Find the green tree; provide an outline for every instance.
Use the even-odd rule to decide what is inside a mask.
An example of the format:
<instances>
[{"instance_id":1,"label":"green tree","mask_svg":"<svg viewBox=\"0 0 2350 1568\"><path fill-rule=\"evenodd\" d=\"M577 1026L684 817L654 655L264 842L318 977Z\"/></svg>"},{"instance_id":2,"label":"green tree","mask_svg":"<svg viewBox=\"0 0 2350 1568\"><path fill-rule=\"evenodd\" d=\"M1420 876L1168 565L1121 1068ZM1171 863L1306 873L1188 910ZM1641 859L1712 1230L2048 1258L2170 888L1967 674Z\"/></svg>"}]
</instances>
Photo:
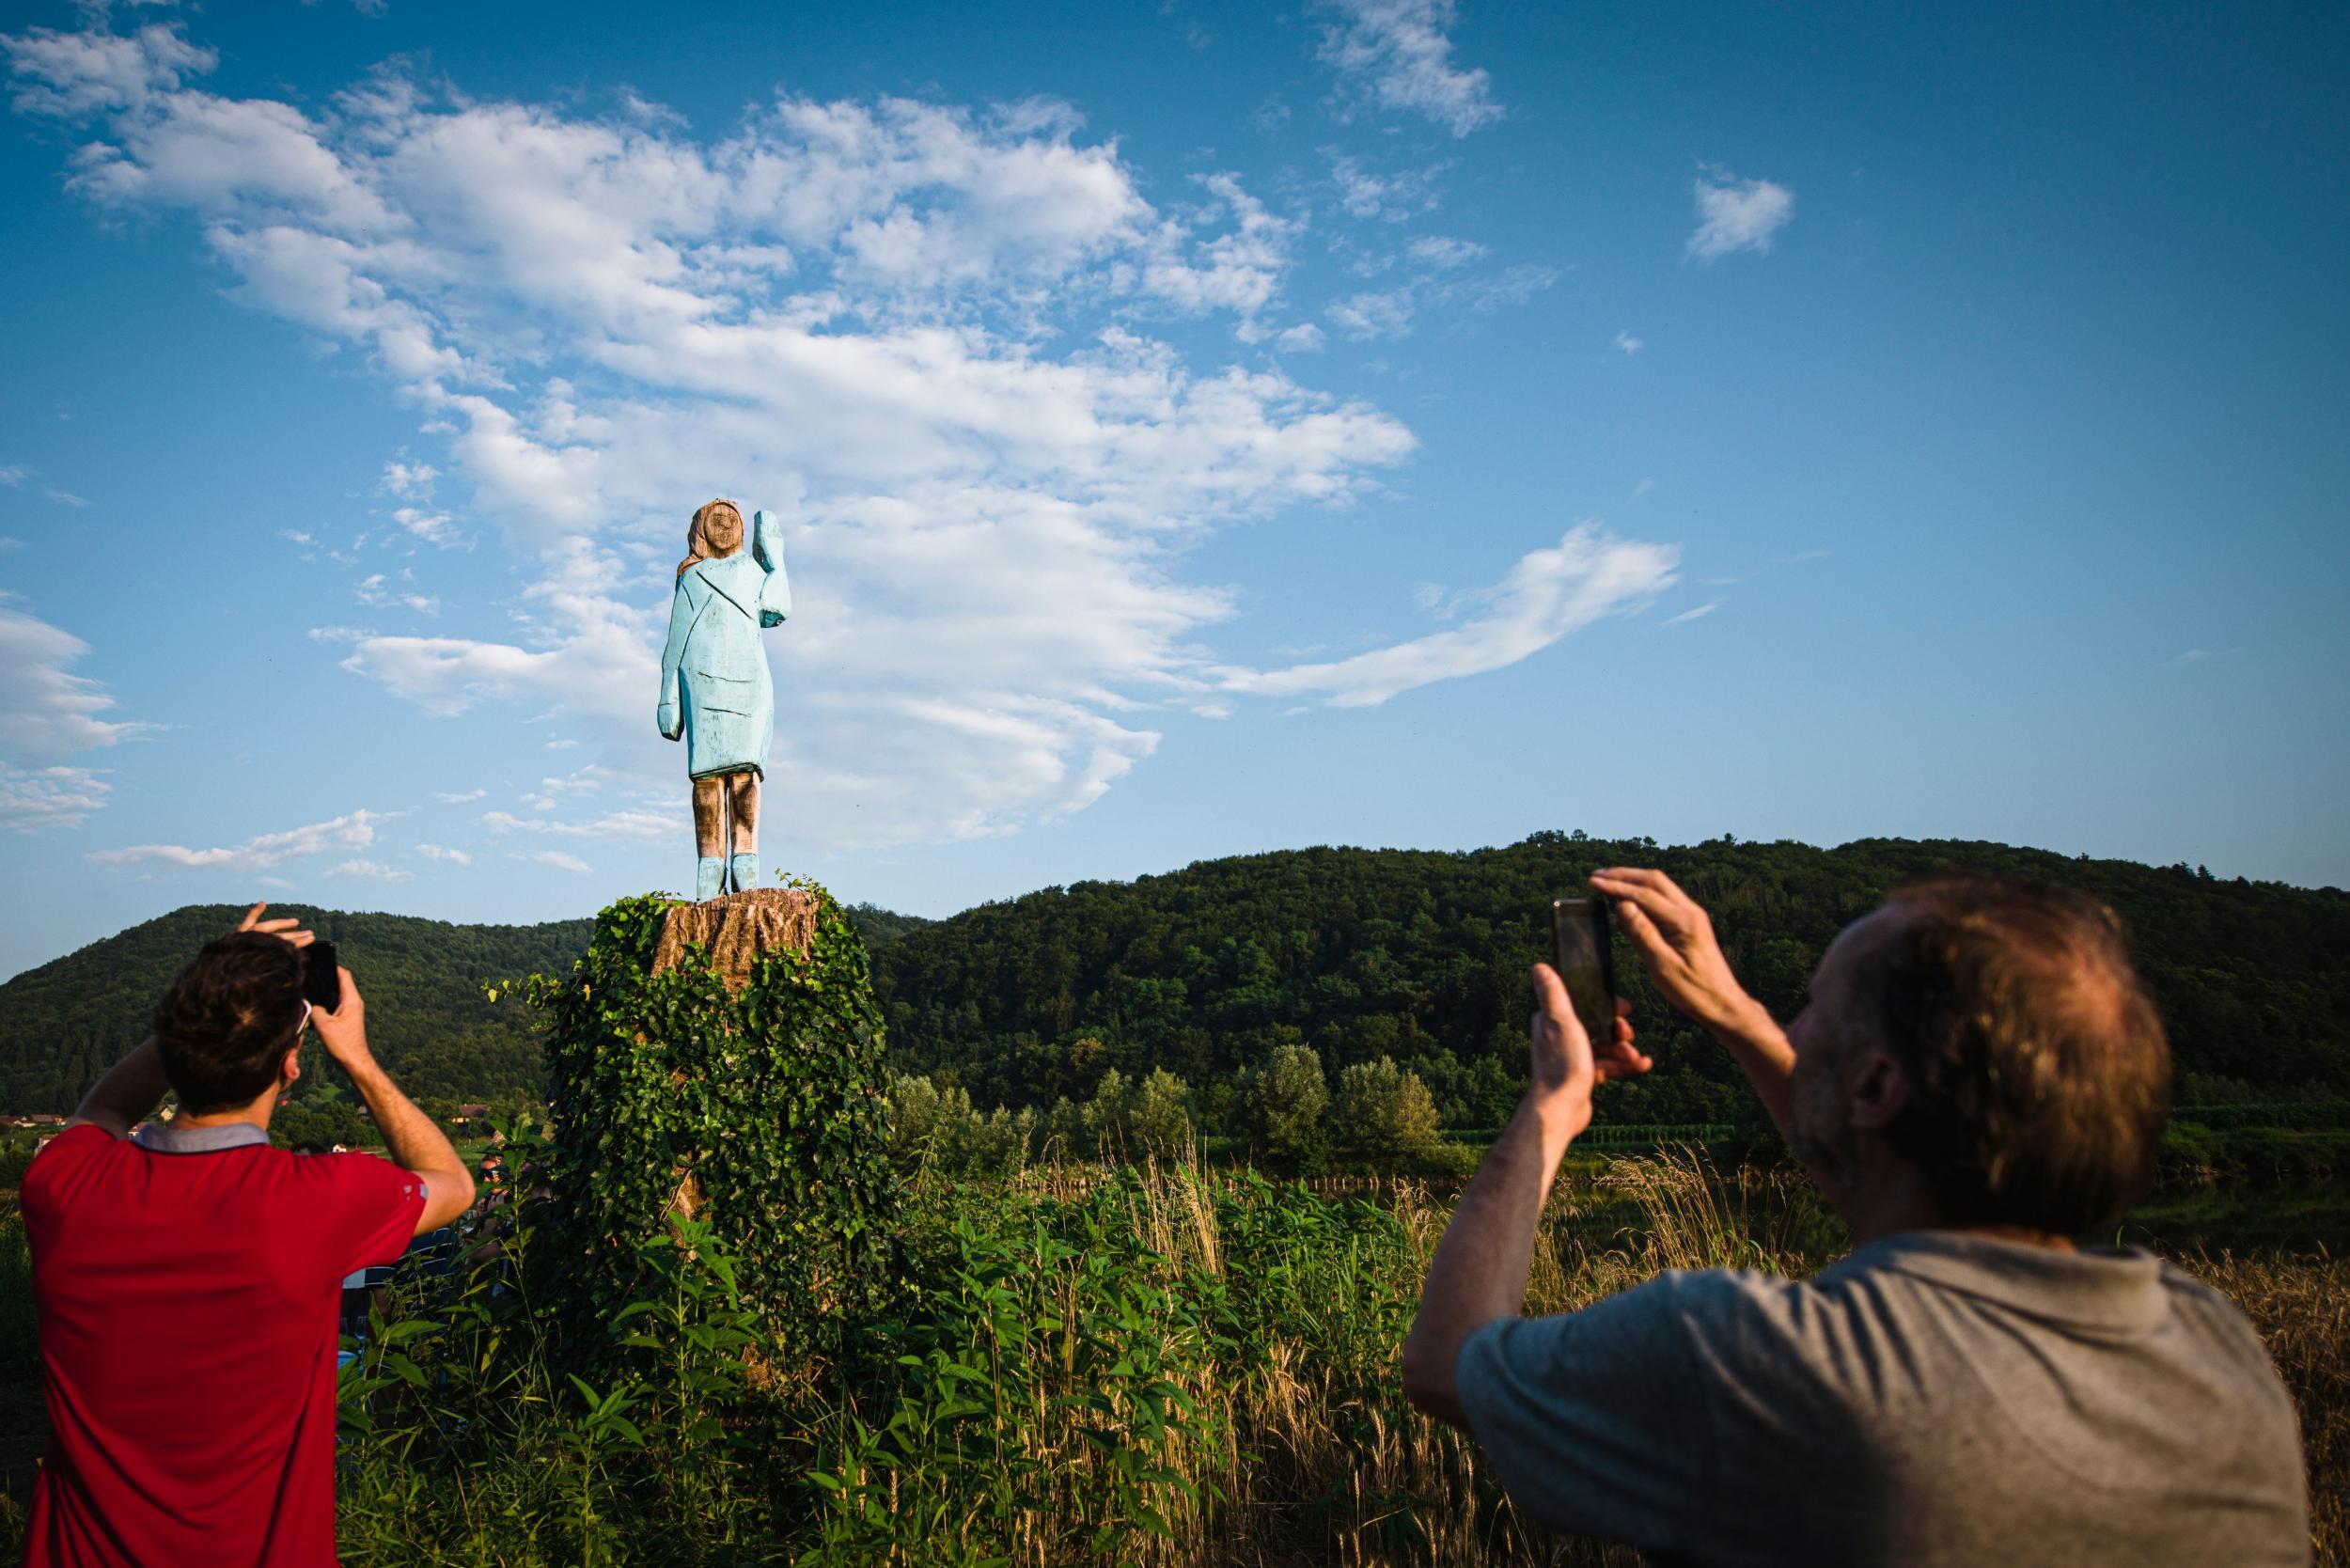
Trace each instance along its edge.
<instances>
[{"instance_id":1,"label":"green tree","mask_svg":"<svg viewBox=\"0 0 2350 1568\"><path fill-rule=\"evenodd\" d=\"M1377 1061L1355 1063L1342 1069L1330 1112L1334 1143L1348 1153L1381 1162L1422 1160L1435 1152L1442 1143L1434 1098L1418 1074L1401 1069L1391 1058L1382 1057Z\"/></svg>"},{"instance_id":2,"label":"green tree","mask_svg":"<svg viewBox=\"0 0 2350 1568\"><path fill-rule=\"evenodd\" d=\"M1276 1048L1262 1068L1246 1075L1240 1093L1247 1137L1255 1149L1276 1158L1309 1165L1317 1162L1325 1146L1321 1121L1329 1098L1319 1056L1309 1046L1288 1044Z\"/></svg>"}]
</instances>

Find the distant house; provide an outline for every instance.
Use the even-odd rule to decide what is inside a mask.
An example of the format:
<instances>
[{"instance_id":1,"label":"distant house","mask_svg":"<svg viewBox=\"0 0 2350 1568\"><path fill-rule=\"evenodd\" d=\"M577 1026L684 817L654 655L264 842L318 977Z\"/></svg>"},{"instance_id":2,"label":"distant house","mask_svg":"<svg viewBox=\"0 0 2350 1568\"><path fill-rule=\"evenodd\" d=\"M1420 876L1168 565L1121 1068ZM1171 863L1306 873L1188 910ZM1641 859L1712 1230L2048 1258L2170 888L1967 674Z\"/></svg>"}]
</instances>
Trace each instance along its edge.
<instances>
[{"instance_id":1,"label":"distant house","mask_svg":"<svg viewBox=\"0 0 2350 1568\"><path fill-rule=\"evenodd\" d=\"M464 1103L459 1105L451 1120L458 1124L463 1124L488 1116L492 1108L487 1103Z\"/></svg>"}]
</instances>

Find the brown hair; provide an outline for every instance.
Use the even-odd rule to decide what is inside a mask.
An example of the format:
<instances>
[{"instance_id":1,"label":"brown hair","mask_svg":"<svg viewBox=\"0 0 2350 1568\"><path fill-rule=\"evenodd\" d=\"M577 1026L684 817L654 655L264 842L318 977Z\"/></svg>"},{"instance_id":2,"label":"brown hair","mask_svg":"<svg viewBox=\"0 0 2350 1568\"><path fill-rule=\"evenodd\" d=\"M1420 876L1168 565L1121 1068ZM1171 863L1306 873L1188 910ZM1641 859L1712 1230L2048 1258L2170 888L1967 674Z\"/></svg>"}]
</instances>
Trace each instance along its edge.
<instances>
[{"instance_id":1,"label":"brown hair","mask_svg":"<svg viewBox=\"0 0 2350 1568\"><path fill-rule=\"evenodd\" d=\"M1940 876L1899 886L1888 902L1895 918L1855 962L1852 989L1855 1024L1900 1063L1909 1081L1909 1101L1887 1136L1927 1172L1937 1204L1951 1221L2019 1224L2069 1236L2111 1222L2151 1187L2171 1090L2171 1059L2161 1020L2132 965L2119 917L2093 899L2052 885L1982 876Z\"/></svg>"},{"instance_id":2,"label":"brown hair","mask_svg":"<svg viewBox=\"0 0 2350 1568\"><path fill-rule=\"evenodd\" d=\"M185 1112L201 1115L240 1107L252 1102L276 1079L286 1054L297 1043L296 1027L302 1015L303 960L299 949L276 935L247 931L217 937L180 973L153 1011L152 1026L161 1064Z\"/></svg>"},{"instance_id":3,"label":"brown hair","mask_svg":"<svg viewBox=\"0 0 2350 1568\"><path fill-rule=\"evenodd\" d=\"M688 554L677 566L677 574L681 575L698 561L714 557L717 554L710 542L707 532L707 523L720 507L734 513L739 526L743 521L740 510L732 501L717 497L696 510L689 525Z\"/></svg>"}]
</instances>

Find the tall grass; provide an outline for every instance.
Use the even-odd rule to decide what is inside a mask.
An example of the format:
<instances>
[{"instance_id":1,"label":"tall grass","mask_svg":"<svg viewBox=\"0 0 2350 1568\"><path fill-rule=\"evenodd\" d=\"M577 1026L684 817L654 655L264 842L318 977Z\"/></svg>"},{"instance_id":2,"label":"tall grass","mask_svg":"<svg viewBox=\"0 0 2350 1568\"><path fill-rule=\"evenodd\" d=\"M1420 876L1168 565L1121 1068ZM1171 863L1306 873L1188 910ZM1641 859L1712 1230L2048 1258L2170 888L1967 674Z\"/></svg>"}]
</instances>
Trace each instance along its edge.
<instances>
[{"instance_id":1,"label":"tall grass","mask_svg":"<svg viewBox=\"0 0 2350 1568\"><path fill-rule=\"evenodd\" d=\"M918 1183L911 1205L904 1309L861 1337L867 1362L843 1381L762 1361L705 1231L649 1244L658 1292L630 1309L628 1345L604 1365L569 1369L511 1253L438 1281L410 1280L379 1318L344 1386L340 1481L342 1549L352 1562L462 1564L686 1563L1631 1564L1631 1553L1528 1529L1497 1492L1474 1444L1406 1408L1395 1362L1449 1197L1406 1181L1367 1203L1233 1171L1147 1163L1137 1168L1042 1167L982 1184ZM1556 1194L1538 1241L1530 1309L1567 1310L1670 1267L1748 1266L1805 1274L1843 1250L1842 1232L1801 1180L1763 1170L1717 1174L1693 1156L1619 1159ZM2217 1256L2186 1262L2247 1307L2302 1405L2322 1563L2343 1563L2350 1447L2350 1278L2335 1260Z\"/></svg>"}]
</instances>

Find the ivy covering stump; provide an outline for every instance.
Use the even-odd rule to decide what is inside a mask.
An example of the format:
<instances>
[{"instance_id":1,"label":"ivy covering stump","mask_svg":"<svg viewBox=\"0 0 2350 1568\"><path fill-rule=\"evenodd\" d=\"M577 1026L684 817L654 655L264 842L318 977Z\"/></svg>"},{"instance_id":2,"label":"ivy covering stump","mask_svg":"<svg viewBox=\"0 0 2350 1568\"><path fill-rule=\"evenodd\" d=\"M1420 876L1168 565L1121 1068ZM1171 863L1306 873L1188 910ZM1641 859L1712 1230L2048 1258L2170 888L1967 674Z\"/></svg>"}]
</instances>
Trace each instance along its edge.
<instances>
[{"instance_id":1,"label":"ivy covering stump","mask_svg":"<svg viewBox=\"0 0 2350 1568\"><path fill-rule=\"evenodd\" d=\"M558 1314L586 1359L595 1360L629 1329L615 1315L652 1287L640 1245L668 1231L681 1211L706 1223L732 1263L743 1306L763 1331L758 1358L780 1384L803 1386L837 1361L893 1290L898 1189L889 1161L885 1040L862 937L822 886L806 880L695 904L652 895L622 899L604 909L569 977L534 977L529 998L543 1015L554 1136L540 1233L531 1250L535 1295Z\"/></svg>"}]
</instances>

